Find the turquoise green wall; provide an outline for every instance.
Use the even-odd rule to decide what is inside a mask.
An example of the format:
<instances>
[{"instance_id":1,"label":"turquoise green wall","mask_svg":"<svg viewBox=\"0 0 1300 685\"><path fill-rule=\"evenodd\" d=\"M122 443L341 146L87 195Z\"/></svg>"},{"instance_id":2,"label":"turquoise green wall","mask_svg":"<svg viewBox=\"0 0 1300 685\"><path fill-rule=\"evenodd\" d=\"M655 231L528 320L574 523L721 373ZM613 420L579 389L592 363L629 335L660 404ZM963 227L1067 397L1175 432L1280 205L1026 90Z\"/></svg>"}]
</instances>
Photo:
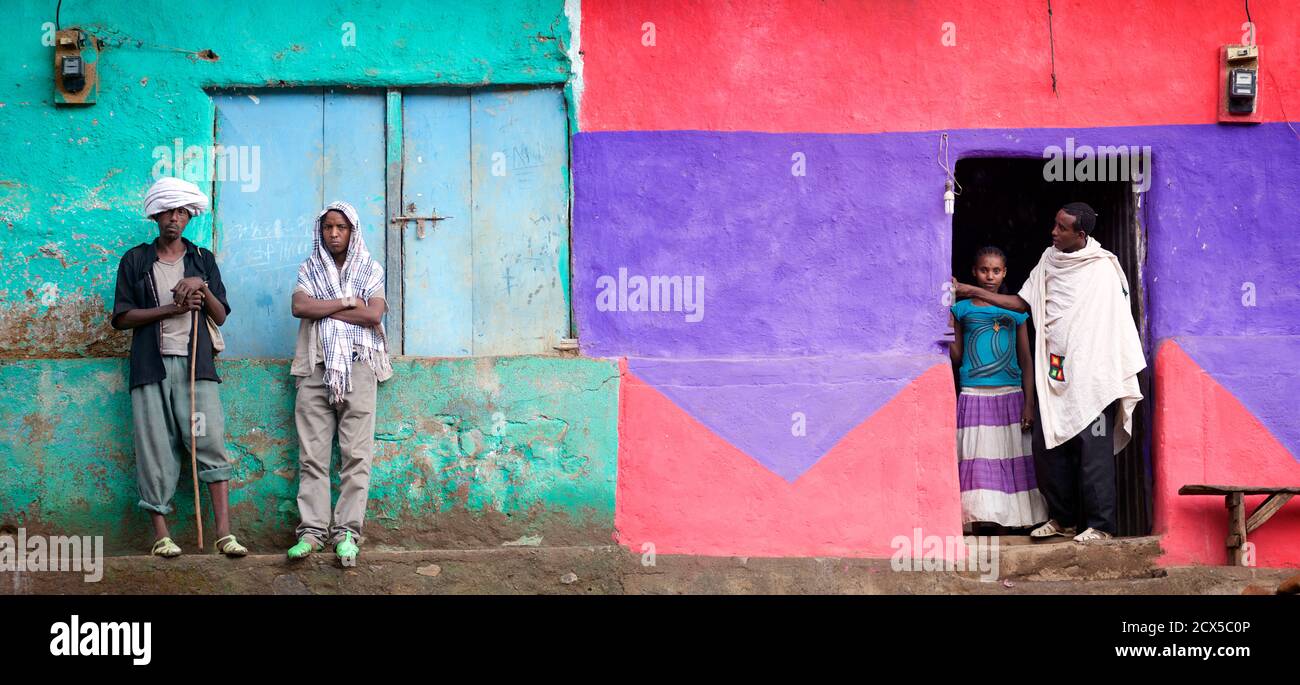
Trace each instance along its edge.
<instances>
[{"instance_id":1,"label":"turquoise green wall","mask_svg":"<svg viewBox=\"0 0 1300 685\"><path fill-rule=\"evenodd\" d=\"M239 2L65 1L60 23L85 29L100 39L98 103L87 107L54 107L52 49L42 43L56 3L18 2L0 24L0 223L0 524L105 535L109 551L138 551L148 542L147 519L136 507L125 355L131 337L107 325L116 264L125 249L156 236L156 227L139 215L160 146L213 144L214 112L208 90L230 87L478 85L569 83L569 33L563 0L512 0L500 2L377 2L270 0ZM375 544L496 545L526 536L543 538L543 544L609 541L613 526L618 383L616 364L586 359L525 357L471 360L399 360L394 378L381 387L369 530ZM292 425L293 387L284 361L236 360L221 363L229 455L237 465L232 499L237 527L254 546L277 547L288 543L296 520L296 438ZM188 471L179 487L175 532L192 541ZM193 220L185 235L203 245L211 245L211 214ZM346 21L355 27L355 46L342 45Z\"/></svg>"},{"instance_id":2,"label":"turquoise green wall","mask_svg":"<svg viewBox=\"0 0 1300 685\"><path fill-rule=\"evenodd\" d=\"M186 146L213 144L214 109L205 88L311 85L398 86L567 83L571 68L565 50L570 41L563 0L375 2L266 0L250 3L142 0L65 1L60 20L63 27L80 26L106 43L98 58L100 85L97 104L84 107L53 106L53 49L42 44L45 22L53 22L55 2L8 3L0 32L0 208L0 357L108 356L124 354L127 337L109 329L106 318L117 260L124 249L156 236L156 228L140 215L142 200L152 178L154 148L182 137ZM211 243L211 214L192 221L185 235L205 246ZM342 45L344 22L355 25L356 47ZM215 61L194 55L207 49L216 54Z\"/></svg>"},{"instance_id":3,"label":"turquoise green wall","mask_svg":"<svg viewBox=\"0 0 1300 685\"><path fill-rule=\"evenodd\" d=\"M608 543L612 532L616 473L618 369L614 361L562 358L520 357L453 360L399 360L391 381L381 384L367 534L375 543L457 547L493 545L541 535L543 544ZM150 543L147 517L137 506L125 359L10 361L0 367L0 524L104 536L108 551L141 551ZM219 363L227 423L226 446L235 471L231 500L237 531L265 550L289 544L296 524L297 440L292 421L294 388L287 361L239 360ZM193 541L192 488L187 466L178 489L173 531Z\"/></svg>"}]
</instances>

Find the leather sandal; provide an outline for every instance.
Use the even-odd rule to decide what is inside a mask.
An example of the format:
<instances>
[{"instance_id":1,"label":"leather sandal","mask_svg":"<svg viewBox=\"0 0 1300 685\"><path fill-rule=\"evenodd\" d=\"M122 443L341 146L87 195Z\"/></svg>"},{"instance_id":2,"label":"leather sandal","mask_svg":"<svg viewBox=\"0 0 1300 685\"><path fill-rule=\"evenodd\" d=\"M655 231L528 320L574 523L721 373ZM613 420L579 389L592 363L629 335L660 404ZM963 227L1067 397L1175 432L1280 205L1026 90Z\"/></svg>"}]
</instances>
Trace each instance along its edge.
<instances>
[{"instance_id":1,"label":"leather sandal","mask_svg":"<svg viewBox=\"0 0 1300 685\"><path fill-rule=\"evenodd\" d=\"M1075 542L1079 542L1083 543L1107 540L1113 538L1113 535L1107 532L1090 527L1083 532L1073 538Z\"/></svg>"},{"instance_id":2,"label":"leather sandal","mask_svg":"<svg viewBox=\"0 0 1300 685\"><path fill-rule=\"evenodd\" d=\"M166 558L173 558L182 554L181 548L169 537L163 537L155 542L151 551L151 556L160 556Z\"/></svg>"},{"instance_id":3,"label":"leather sandal","mask_svg":"<svg viewBox=\"0 0 1300 685\"><path fill-rule=\"evenodd\" d=\"M1030 532L1031 538L1042 539L1057 536L1074 536L1076 531L1074 527L1063 527L1054 519L1050 519Z\"/></svg>"},{"instance_id":4,"label":"leather sandal","mask_svg":"<svg viewBox=\"0 0 1300 685\"><path fill-rule=\"evenodd\" d=\"M214 553L223 554L228 557L242 557L248 555L248 549L240 544L232 533L219 539L214 544Z\"/></svg>"}]
</instances>

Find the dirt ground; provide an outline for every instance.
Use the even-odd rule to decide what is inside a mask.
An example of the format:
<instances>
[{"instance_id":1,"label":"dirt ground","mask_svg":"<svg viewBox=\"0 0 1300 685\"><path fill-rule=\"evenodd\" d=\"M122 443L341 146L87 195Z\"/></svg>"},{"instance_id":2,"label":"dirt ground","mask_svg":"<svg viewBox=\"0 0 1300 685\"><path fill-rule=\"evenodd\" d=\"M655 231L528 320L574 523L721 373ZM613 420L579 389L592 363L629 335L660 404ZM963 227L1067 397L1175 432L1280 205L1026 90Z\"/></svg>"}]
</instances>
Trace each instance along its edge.
<instances>
[{"instance_id":1,"label":"dirt ground","mask_svg":"<svg viewBox=\"0 0 1300 685\"><path fill-rule=\"evenodd\" d=\"M100 581L87 583L82 572L0 572L0 594L962 594L1217 594L1272 593L1284 579L1297 575L1297 569L1259 569L1218 566L1160 568L1155 562L1160 550L1157 538L1133 538L1092 545L1070 543L1022 544L1014 539L1000 545L995 574L988 569L896 570L889 559L709 557L665 555L649 558L617 546L561 546L444 550L401 550L367 546L354 568L343 568L329 551L292 564L281 554L252 555L242 559L227 559L209 554L188 554L172 560L142 556L107 557Z\"/></svg>"}]
</instances>

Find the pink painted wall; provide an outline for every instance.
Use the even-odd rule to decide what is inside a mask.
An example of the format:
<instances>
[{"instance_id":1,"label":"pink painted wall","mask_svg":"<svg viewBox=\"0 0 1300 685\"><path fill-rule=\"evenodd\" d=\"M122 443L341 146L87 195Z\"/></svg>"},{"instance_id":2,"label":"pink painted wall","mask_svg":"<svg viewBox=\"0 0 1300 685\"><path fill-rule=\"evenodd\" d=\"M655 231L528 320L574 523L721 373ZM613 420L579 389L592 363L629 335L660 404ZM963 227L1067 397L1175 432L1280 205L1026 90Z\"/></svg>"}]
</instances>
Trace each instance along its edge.
<instances>
[{"instance_id":1,"label":"pink painted wall","mask_svg":"<svg viewBox=\"0 0 1300 685\"><path fill-rule=\"evenodd\" d=\"M921 528L925 535L961 535L955 454L955 405L951 373L946 363L924 372L843 439L795 482L787 482L711 431L624 367L621 381L619 478L616 499L616 525L621 543L637 551L650 542L656 552L716 555L889 557L893 552L889 544L894 535L911 536L913 528Z\"/></svg>"},{"instance_id":2,"label":"pink painted wall","mask_svg":"<svg viewBox=\"0 0 1300 685\"><path fill-rule=\"evenodd\" d=\"M1224 542L1228 532L1228 518L1223 497L1177 495L1182 484L1300 485L1300 463L1253 413L1190 357L1175 340L1166 340L1158 350L1156 372L1161 400L1155 416L1155 525L1162 534L1163 564L1226 564L1227 553ZM1256 546L1256 564L1262 566L1300 566L1300 507L1289 503L1247 539ZM1264 500L1263 496L1246 498L1248 512Z\"/></svg>"}]
</instances>

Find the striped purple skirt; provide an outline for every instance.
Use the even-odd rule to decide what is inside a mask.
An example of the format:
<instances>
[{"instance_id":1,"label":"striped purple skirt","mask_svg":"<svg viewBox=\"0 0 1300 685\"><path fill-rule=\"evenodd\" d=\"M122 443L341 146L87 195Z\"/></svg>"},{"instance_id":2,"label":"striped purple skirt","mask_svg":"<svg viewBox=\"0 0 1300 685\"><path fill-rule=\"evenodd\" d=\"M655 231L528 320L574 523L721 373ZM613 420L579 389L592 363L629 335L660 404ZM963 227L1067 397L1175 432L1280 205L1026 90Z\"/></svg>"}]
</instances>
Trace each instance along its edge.
<instances>
[{"instance_id":1,"label":"striped purple skirt","mask_svg":"<svg viewBox=\"0 0 1300 685\"><path fill-rule=\"evenodd\" d=\"M964 524L986 522L1012 527L1030 526L1048 520L1046 503L1037 486L1031 446L1031 434L1022 432L1020 424L1024 398L1020 386L962 387L957 405L959 476Z\"/></svg>"}]
</instances>

